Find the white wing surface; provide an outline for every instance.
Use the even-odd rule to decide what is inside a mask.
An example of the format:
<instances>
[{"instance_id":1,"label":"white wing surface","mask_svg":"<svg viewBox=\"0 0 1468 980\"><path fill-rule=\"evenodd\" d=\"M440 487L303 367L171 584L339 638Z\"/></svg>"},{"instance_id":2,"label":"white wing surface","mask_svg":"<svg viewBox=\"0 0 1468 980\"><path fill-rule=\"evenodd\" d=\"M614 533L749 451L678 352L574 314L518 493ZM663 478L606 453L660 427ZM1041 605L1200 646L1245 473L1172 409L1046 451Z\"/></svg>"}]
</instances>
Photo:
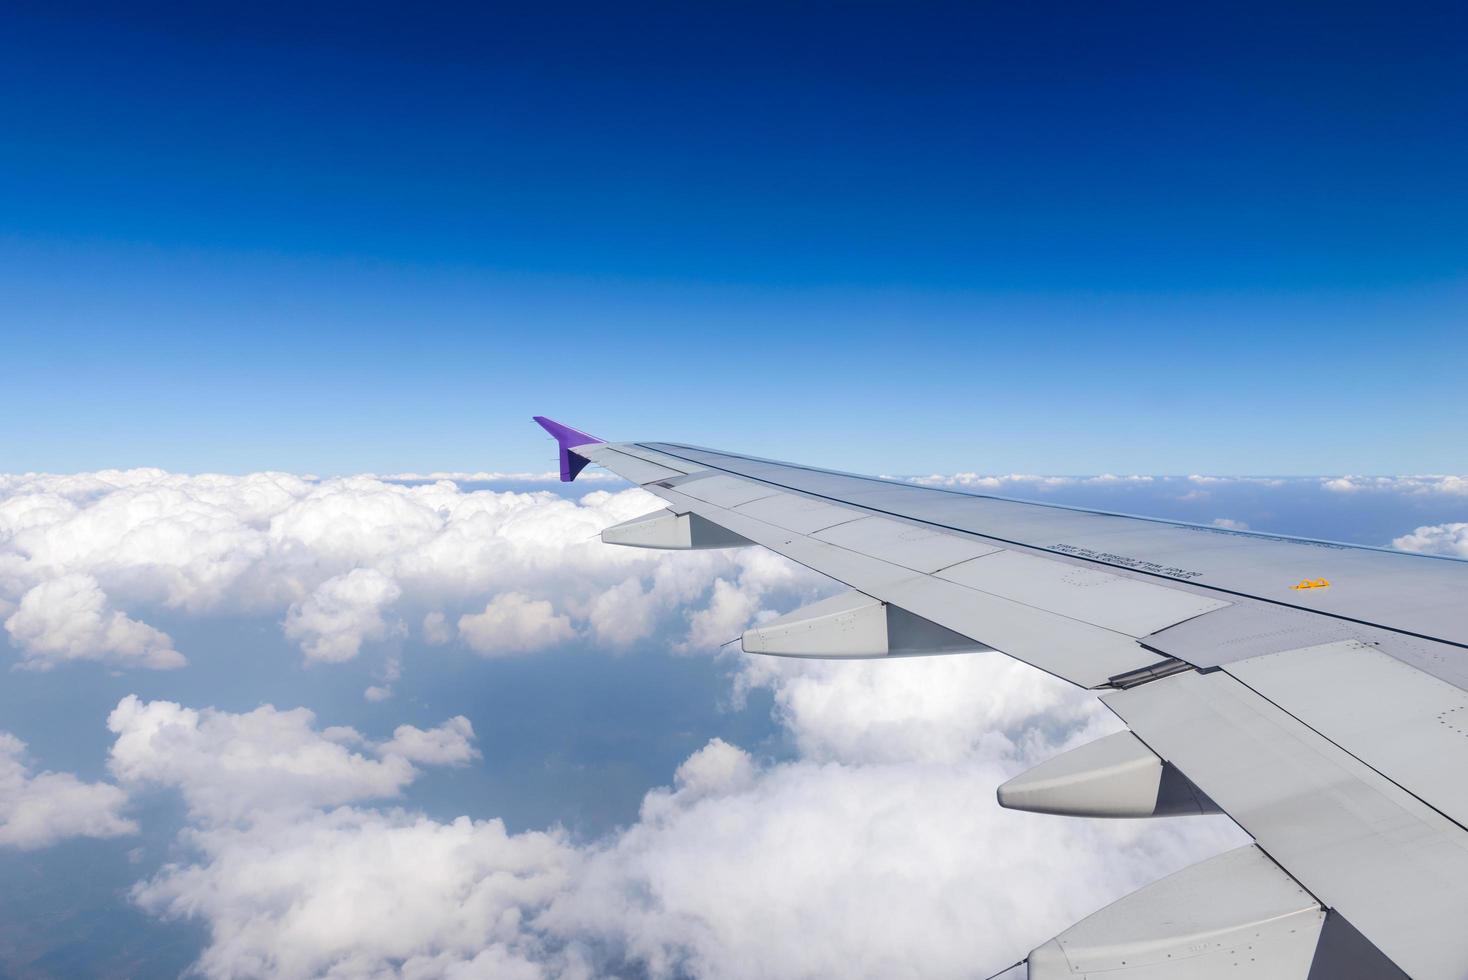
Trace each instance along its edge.
<instances>
[{"instance_id":1,"label":"white wing surface","mask_svg":"<svg viewBox=\"0 0 1468 980\"><path fill-rule=\"evenodd\" d=\"M1363 977L1468 979L1468 562L1325 542L1226 530L904 484L672 443L607 443L553 421L538 419L561 443L563 478L594 462L662 497L666 510L606 531L604 541L635 546L689 548L761 545L842 582L853 590L745 633L746 651L788 656L883 657L993 649L1097 693L1131 730L1052 759L1000 788L1000 803L1016 808L1093 817L1227 812L1256 842L1155 883L1100 911L1031 953L1020 973L1035 978L1241 977L1286 980Z\"/></svg>"}]
</instances>

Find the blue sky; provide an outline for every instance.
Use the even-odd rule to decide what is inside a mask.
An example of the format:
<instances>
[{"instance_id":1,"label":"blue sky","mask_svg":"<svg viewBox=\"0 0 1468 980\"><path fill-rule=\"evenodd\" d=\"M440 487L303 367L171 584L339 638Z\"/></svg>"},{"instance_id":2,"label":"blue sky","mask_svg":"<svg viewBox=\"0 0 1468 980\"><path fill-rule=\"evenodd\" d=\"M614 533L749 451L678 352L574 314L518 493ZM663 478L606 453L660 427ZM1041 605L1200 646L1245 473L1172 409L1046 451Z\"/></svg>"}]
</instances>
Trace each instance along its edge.
<instances>
[{"instance_id":1,"label":"blue sky","mask_svg":"<svg viewBox=\"0 0 1468 980\"><path fill-rule=\"evenodd\" d=\"M0 437L5 469L65 471L148 464L179 470L343 472L549 468L552 447L525 419L543 412L612 438L673 438L865 471L1329 473L1461 472L1468 236L1461 11L1427 5L1336 5L1311 11L1096 6L861 8L727 6L413 11L383 5L99 8L65 4L18 10L0 43L0 74L12 96L0 104L0 321L7 336L3 404L15 420Z\"/></svg>"}]
</instances>

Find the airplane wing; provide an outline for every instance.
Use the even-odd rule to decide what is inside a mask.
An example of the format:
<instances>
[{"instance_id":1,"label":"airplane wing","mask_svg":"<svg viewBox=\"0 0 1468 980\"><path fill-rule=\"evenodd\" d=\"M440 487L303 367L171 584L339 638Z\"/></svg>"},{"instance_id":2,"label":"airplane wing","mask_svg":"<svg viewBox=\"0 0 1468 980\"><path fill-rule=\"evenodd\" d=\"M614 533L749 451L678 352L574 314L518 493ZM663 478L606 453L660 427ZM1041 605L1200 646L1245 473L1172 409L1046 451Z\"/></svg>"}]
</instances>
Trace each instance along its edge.
<instances>
[{"instance_id":1,"label":"airplane wing","mask_svg":"<svg viewBox=\"0 0 1468 980\"><path fill-rule=\"evenodd\" d=\"M1468 973L1468 562L1329 542L1236 531L925 487L665 442L611 443L538 417L560 444L564 480L595 462L666 500L666 509L604 531L607 543L660 548L709 548L757 544L849 585L852 591L748 630L742 640L745 651L783 656L882 657L993 649L1092 691L1130 728L1051 759L999 787L999 802L1011 808L1095 818L1227 812L1256 841L1155 882L1087 918L1030 953L1014 975L1040 980L1246 977L1276 980L1408 976L1422 980L1464 980Z\"/></svg>"}]
</instances>

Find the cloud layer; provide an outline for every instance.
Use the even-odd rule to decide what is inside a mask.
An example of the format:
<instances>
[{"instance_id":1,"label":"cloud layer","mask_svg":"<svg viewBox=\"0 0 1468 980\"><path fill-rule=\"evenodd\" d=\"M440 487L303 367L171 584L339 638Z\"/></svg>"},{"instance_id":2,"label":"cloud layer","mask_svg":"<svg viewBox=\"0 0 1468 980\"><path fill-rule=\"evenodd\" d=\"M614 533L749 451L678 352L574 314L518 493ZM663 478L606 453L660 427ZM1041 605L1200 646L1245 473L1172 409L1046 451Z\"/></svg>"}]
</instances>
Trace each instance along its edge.
<instances>
[{"instance_id":1,"label":"cloud layer","mask_svg":"<svg viewBox=\"0 0 1468 980\"><path fill-rule=\"evenodd\" d=\"M466 491L446 478L410 485L405 475L318 480L277 473L188 476L143 469L62 476L0 476L0 617L25 666L39 670L79 659L155 669L182 666L186 657L148 620L160 613L270 615L310 662L344 662L387 640L414 635L431 643L460 643L487 656L517 655L586 638L608 647L624 649L676 621L687 625L678 642L685 649L708 648L731 638L734 628L784 592L813 593L820 581L759 550L671 554L602 547L594 538L601 528L661 506L641 490L593 491L574 501L549 492ZM1224 484L1281 485L1280 479L1252 477L1048 476L962 474L913 478L918 484L1039 493L1064 487L1145 488L1160 482L1199 497ZM1333 477L1305 482L1335 493L1385 492L1443 496L1468 494L1468 480L1457 476ZM1405 547L1452 552L1451 524L1402 538ZM464 479L501 478L507 474L450 474ZM1235 518L1218 517L1219 526L1241 525ZM389 696L389 684L377 687L375 697Z\"/></svg>"},{"instance_id":2,"label":"cloud layer","mask_svg":"<svg viewBox=\"0 0 1468 980\"><path fill-rule=\"evenodd\" d=\"M436 820L410 810L363 805L401 793L424 765L469 763L473 733L461 718L428 731L401 725L390 739L372 741L351 729L323 726L305 709L234 713L126 698L113 711L111 767L121 783L172 786L189 805L190 827L180 839L188 856L137 885L132 898L155 915L202 920L212 936L198 966L207 977L578 977L630 971L657 977L970 975L1001 966L1110 898L1243 839L1227 820L1120 822L1046 819L997 809L993 787L1005 777L1060 748L1114 729L1116 724L1090 697L993 654L845 665L753 660L741 683L771 689L797 753L787 760L762 759L716 738L683 762L669 786L649 790L635 823L604 838L579 842L558 829L512 833L493 818Z\"/></svg>"},{"instance_id":3,"label":"cloud layer","mask_svg":"<svg viewBox=\"0 0 1468 980\"><path fill-rule=\"evenodd\" d=\"M743 614L742 603L760 600L762 586L792 585L797 577L776 558L756 552L669 554L604 547L595 537L604 526L656 509L661 502L641 490L593 491L574 501L548 492L464 491L448 480L412 486L371 476L316 480L281 474L180 476L153 469L64 476L0 477L0 615L26 666L42 669L81 659L154 669L182 666L186 660L147 618L160 610L173 615L235 614L272 616L309 661L328 663L354 659L367 647L414 631L429 643L459 642L486 657L521 654L569 642L583 633L614 649L645 639L668 620L684 621L683 605L723 582L741 587L741 596L718 594L718 611L691 625L684 645L701 646ZM800 580L808 590L818 581L809 575Z\"/></svg>"},{"instance_id":4,"label":"cloud layer","mask_svg":"<svg viewBox=\"0 0 1468 980\"><path fill-rule=\"evenodd\" d=\"M728 655L731 703L758 690L774 703L777 739L747 746L712 738L645 794L635 820L602 838L582 839L556 826L511 830L492 813L428 814L415 804L414 784L429 766L477 766L498 747L478 745L467 718L369 736L288 701L237 712L173 700L126 696L109 715L111 785L34 770L14 736L0 736L0 844L36 849L65 836L128 834L127 794L163 790L181 799L187 819L166 864L135 885L131 899L153 915L202 923L210 935L197 967L206 977L514 977L975 976L999 969L1088 912L1152 879L1245 840L1226 818L1094 822L1014 813L996 807L995 785L1054 753L1117 729L1117 722L1089 695L993 653L873 663L822 663ZM318 481L281 474L185 477L145 470L0 480L0 610L20 664L39 669L90 658L115 666L176 667L183 657L150 617L244 615L273 622L311 664L386 656L371 700L390 699L403 638L498 659L571 645L616 651L650 643L672 655L708 655L753 621L830 591L831 584L761 549L676 554L604 547L598 530L661 505L642 490L594 490L577 499L365 477ZM1153 479L960 476L920 481L971 488L1144 485ZM1468 555L1466 524L1424 525L1396 546ZM1404 493L1454 493L1450 478L1410 478ZM1308 480L1315 493L1383 489L1380 483L1345 477L1350 487ZM1206 492L1231 478L1173 478L1172 490ZM210 653L187 648L196 665Z\"/></svg>"}]
</instances>

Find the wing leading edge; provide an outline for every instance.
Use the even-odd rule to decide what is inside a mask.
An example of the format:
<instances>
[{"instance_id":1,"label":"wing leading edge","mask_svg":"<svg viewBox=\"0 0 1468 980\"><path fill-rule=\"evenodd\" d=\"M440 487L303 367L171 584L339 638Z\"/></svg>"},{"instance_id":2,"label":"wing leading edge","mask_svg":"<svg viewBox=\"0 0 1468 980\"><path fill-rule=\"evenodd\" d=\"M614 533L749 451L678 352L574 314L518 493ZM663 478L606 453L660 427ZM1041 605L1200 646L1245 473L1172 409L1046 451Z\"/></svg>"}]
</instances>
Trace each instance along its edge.
<instances>
[{"instance_id":1,"label":"wing leading edge","mask_svg":"<svg viewBox=\"0 0 1468 980\"><path fill-rule=\"evenodd\" d=\"M1467 563L1318 541L1259 535L935 489L670 443L608 443L539 417L561 446L563 480L594 462L662 497L667 510L602 535L608 541L662 547L763 546L849 585L853 591L747 632L745 650L792 656L873 657L939 654L991 648L1096 692L1131 729L1130 741L1082 747L1006 785L1001 804L1092 817L1224 811L1257 841L1140 890L1039 947L1027 960L1029 977L1159 978L1176 976L1468 978L1468 668Z\"/></svg>"}]
</instances>

